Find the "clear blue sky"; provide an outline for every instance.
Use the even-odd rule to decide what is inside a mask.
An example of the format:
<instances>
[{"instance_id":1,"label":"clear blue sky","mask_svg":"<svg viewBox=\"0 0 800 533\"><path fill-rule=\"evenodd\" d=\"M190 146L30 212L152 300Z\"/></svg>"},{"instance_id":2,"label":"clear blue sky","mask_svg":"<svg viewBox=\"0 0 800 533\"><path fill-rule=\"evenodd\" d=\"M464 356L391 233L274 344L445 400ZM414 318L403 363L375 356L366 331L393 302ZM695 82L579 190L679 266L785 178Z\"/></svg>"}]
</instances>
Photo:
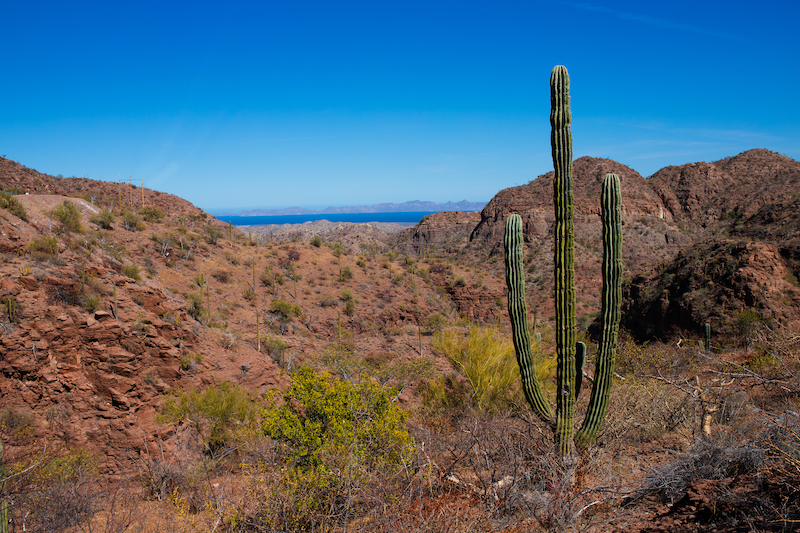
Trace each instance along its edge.
<instances>
[{"instance_id":1,"label":"clear blue sky","mask_svg":"<svg viewBox=\"0 0 800 533\"><path fill-rule=\"evenodd\" d=\"M567 65L571 78L574 154L613 158L647 176L666 165L719 159L752 148L767 148L800 160L800 5L795 0L754 2L528 1L293 1L165 2L6 2L0 34L0 154L46 173L116 181L118 173L154 189L178 195L209 211L261 207L356 205L414 200L489 200L499 189L527 182L552 169L549 142L549 73L555 64Z\"/></svg>"}]
</instances>

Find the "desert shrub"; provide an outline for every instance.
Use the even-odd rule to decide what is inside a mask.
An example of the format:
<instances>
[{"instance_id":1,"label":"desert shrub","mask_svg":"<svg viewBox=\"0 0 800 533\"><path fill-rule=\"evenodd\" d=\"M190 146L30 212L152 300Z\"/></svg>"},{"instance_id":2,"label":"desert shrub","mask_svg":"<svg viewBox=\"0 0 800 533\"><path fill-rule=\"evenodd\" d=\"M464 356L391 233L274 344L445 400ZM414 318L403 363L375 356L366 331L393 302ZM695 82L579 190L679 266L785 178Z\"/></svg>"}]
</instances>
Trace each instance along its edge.
<instances>
[{"instance_id":1,"label":"desert shrub","mask_svg":"<svg viewBox=\"0 0 800 533\"><path fill-rule=\"evenodd\" d=\"M256 295L255 292L254 288L249 284L248 283L244 289L243 288L242 296L245 300L249 301L253 301L254 300Z\"/></svg>"},{"instance_id":2,"label":"desert shrub","mask_svg":"<svg viewBox=\"0 0 800 533\"><path fill-rule=\"evenodd\" d=\"M510 336L503 335L496 327L482 327L474 325L470 326L466 338L461 331L455 329L441 330L434 335L433 342L434 348L445 356L468 380L474 392L472 399L474 406L480 410L493 411L519 397L520 388L517 383L520 377L514 349ZM554 360L538 356L535 361L537 376L542 383L555 375Z\"/></svg>"},{"instance_id":3,"label":"desert shrub","mask_svg":"<svg viewBox=\"0 0 800 533\"><path fill-rule=\"evenodd\" d=\"M323 243L323 242L322 238L318 236L315 236L310 239L310 244L315 247L320 247Z\"/></svg>"},{"instance_id":4,"label":"desert shrub","mask_svg":"<svg viewBox=\"0 0 800 533\"><path fill-rule=\"evenodd\" d=\"M447 324L447 319L439 313L430 313L424 323L425 328L430 331L437 332L442 330Z\"/></svg>"},{"instance_id":5,"label":"desert shrub","mask_svg":"<svg viewBox=\"0 0 800 533\"><path fill-rule=\"evenodd\" d=\"M211 274L215 279L221 283L229 283L231 279L231 273L226 270L219 270Z\"/></svg>"},{"instance_id":6,"label":"desert shrub","mask_svg":"<svg viewBox=\"0 0 800 533\"><path fill-rule=\"evenodd\" d=\"M125 211L122 216L125 229L129 231L141 231L145 229L145 224L137 214L131 211Z\"/></svg>"},{"instance_id":7,"label":"desert shrub","mask_svg":"<svg viewBox=\"0 0 800 533\"><path fill-rule=\"evenodd\" d=\"M294 249L290 249L287 253L287 258L291 261L299 261L299 260L301 256L300 252Z\"/></svg>"},{"instance_id":8,"label":"desert shrub","mask_svg":"<svg viewBox=\"0 0 800 533\"><path fill-rule=\"evenodd\" d=\"M285 318L298 317L302 316L302 310L298 305L294 305L284 301L276 300L270 303L269 310L272 313L278 314Z\"/></svg>"},{"instance_id":9,"label":"desert shrub","mask_svg":"<svg viewBox=\"0 0 800 533\"><path fill-rule=\"evenodd\" d=\"M98 213L94 214L89 218L90 222L96 224L100 227L104 229L111 229L114 221L116 217L109 209L103 208Z\"/></svg>"},{"instance_id":10,"label":"desert shrub","mask_svg":"<svg viewBox=\"0 0 800 533\"><path fill-rule=\"evenodd\" d=\"M353 274L352 268L348 266L344 266L340 268L339 281L344 282L345 282L351 279Z\"/></svg>"},{"instance_id":11,"label":"desert shrub","mask_svg":"<svg viewBox=\"0 0 800 533\"><path fill-rule=\"evenodd\" d=\"M352 316L355 312L355 304L353 300L347 300L345 304L345 306L344 313L348 316Z\"/></svg>"},{"instance_id":12,"label":"desert shrub","mask_svg":"<svg viewBox=\"0 0 800 533\"><path fill-rule=\"evenodd\" d=\"M7 210L20 219L26 221L28 220L26 211L22 205L12 192L0 191L0 207Z\"/></svg>"},{"instance_id":13,"label":"desert shrub","mask_svg":"<svg viewBox=\"0 0 800 533\"><path fill-rule=\"evenodd\" d=\"M675 497L684 492L690 482L697 479L716 479L731 478L757 470L763 464L764 452L757 448L739 445L729 446L723 443L711 441L698 441L695 446L673 461L654 468L645 480L641 490L645 494L656 494L666 501L674 501Z\"/></svg>"},{"instance_id":14,"label":"desert shrub","mask_svg":"<svg viewBox=\"0 0 800 533\"><path fill-rule=\"evenodd\" d=\"M69 201L66 200L47 213L59 221L64 231L70 232L83 233L83 228L81 222L81 214L76 205Z\"/></svg>"},{"instance_id":15,"label":"desert shrub","mask_svg":"<svg viewBox=\"0 0 800 533\"><path fill-rule=\"evenodd\" d=\"M159 222L165 217L165 213L160 209L153 206L148 206L150 207L145 207L140 210L139 213L147 222Z\"/></svg>"},{"instance_id":16,"label":"desert shrub","mask_svg":"<svg viewBox=\"0 0 800 533\"><path fill-rule=\"evenodd\" d=\"M47 532L70 530L91 517L99 508L99 494L96 488L97 472L96 460L87 450L81 449L50 448L11 464L11 470L17 472L17 476L12 476L4 486L5 492L13 496L8 507L8 513L11 524L25 524L25 531Z\"/></svg>"},{"instance_id":17,"label":"desert shrub","mask_svg":"<svg viewBox=\"0 0 800 533\"><path fill-rule=\"evenodd\" d=\"M205 239L208 244L215 245L217 241L222 235L222 230L214 226L210 225L206 225L204 228L204 232L206 235Z\"/></svg>"},{"instance_id":18,"label":"desert shrub","mask_svg":"<svg viewBox=\"0 0 800 533\"><path fill-rule=\"evenodd\" d=\"M142 279L140 273L140 267L135 263L130 263L123 266L121 273L126 276L139 282Z\"/></svg>"},{"instance_id":19,"label":"desert shrub","mask_svg":"<svg viewBox=\"0 0 800 533\"><path fill-rule=\"evenodd\" d=\"M327 293L323 293L320 297L319 305L322 307L335 307L337 304L337 300L332 295Z\"/></svg>"},{"instance_id":20,"label":"desert shrub","mask_svg":"<svg viewBox=\"0 0 800 533\"><path fill-rule=\"evenodd\" d=\"M94 294L85 294L80 297L81 304L88 312L93 313L99 309L100 305L100 297Z\"/></svg>"},{"instance_id":21,"label":"desert shrub","mask_svg":"<svg viewBox=\"0 0 800 533\"><path fill-rule=\"evenodd\" d=\"M282 403L276 390L263 413L262 431L277 445L275 471L281 478L275 480L276 493L269 498L286 504L265 507L261 518L267 524L281 530L301 531L316 530L323 521L343 525L365 511L364 499L368 498L368 488L380 482L382 497L391 500L402 495L400 483L414 456L414 444L405 424L407 416L392 400L397 393L393 388L383 387L372 381L354 384L305 368L293 374L290 386L282 395Z\"/></svg>"},{"instance_id":22,"label":"desert shrub","mask_svg":"<svg viewBox=\"0 0 800 533\"><path fill-rule=\"evenodd\" d=\"M196 320L200 320L207 313L203 305L203 298L202 293L186 293L187 305L187 313Z\"/></svg>"},{"instance_id":23,"label":"desert shrub","mask_svg":"<svg viewBox=\"0 0 800 533\"><path fill-rule=\"evenodd\" d=\"M194 389L167 396L163 401L161 413L158 418L161 422L174 423L185 421L192 425L203 439L206 453L214 457L221 451L230 446L258 420L258 405L245 390L238 386L227 382L200 390Z\"/></svg>"},{"instance_id":24,"label":"desert shrub","mask_svg":"<svg viewBox=\"0 0 800 533\"><path fill-rule=\"evenodd\" d=\"M80 296L79 291L75 284L68 282L52 283L47 289L49 300L53 303L72 306L80 304Z\"/></svg>"},{"instance_id":25,"label":"desert shrub","mask_svg":"<svg viewBox=\"0 0 800 533\"><path fill-rule=\"evenodd\" d=\"M13 407L9 407L0 411L0 434L4 435L8 435L15 439L24 439L33 435L35 427L34 423L34 419L32 415L21 411Z\"/></svg>"}]
</instances>

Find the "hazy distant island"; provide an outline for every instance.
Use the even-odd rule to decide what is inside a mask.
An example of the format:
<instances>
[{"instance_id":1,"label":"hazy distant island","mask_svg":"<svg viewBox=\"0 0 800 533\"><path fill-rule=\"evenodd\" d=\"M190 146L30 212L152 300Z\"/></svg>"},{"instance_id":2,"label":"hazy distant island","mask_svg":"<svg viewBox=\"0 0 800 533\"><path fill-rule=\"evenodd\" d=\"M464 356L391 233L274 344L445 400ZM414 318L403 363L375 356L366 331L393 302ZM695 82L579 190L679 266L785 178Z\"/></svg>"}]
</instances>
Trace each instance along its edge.
<instances>
[{"instance_id":1,"label":"hazy distant island","mask_svg":"<svg viewBox=\"0 0 800 533\"><path fill-rule=\"evenodd\" d=\"M351 206L329 207L317 210L299 207L291 207L279 209L257 209L234 212L227 212L215 213L216 216L270 216L336 214L369 213L421 212L463 211L464 212L481 210L488 202L471 202L464 200L457 202L438 203L429 201L414 200L401 203L385 203L366 206Z\"/></svg>"}]
</instances>

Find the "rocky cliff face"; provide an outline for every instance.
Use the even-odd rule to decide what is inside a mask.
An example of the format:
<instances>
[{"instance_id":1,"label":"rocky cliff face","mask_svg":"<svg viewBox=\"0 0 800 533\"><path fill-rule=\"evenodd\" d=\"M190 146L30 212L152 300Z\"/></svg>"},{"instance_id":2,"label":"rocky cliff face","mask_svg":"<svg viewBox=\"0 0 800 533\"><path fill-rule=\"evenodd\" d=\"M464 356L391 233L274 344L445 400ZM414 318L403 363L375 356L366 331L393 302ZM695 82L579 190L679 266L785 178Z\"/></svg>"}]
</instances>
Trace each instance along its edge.
<instances>
[{"instance_id":1,"label":"rocky cliff face","mask_svg":"<svg viewBox=\"0 0 800 533\"><path fill-rule=\"evenodd\" d=\"M468 244L470 235L481 218L480 212L441 212L428 215L414 227L402 231L391 244L396 247L408 252L423 253L433 252L446 253L456 253L464 249Z\"/></svg>"},{"instance_id":2,"label":"rocky cliff face","mask_svg":"<svg viewBox=\"0 0 800 533\"><path fill-rule=\"evenodd\" d=\"M641 333L642 338L667 335L680 329L696 330L709 320L717 331L730 332L736 314L749 307L789 324L800 324L795 295L800 262L800 239L796 238L800 184L800 163L768 150L756 149L712 163L697 163L666 167L646 180L630 168L610 160L582 157L573 163L578 314L595 312L599 307L601 247L600 242L599 195L603 175L612 171L621 177L623 201L623 259L628 280L624 325ZM529 307L542 310L545 316L551 312L550 282L552 267L552 171L527 184L498 192L481 213L481 219L470 236L470 246L494 255L501 254L505 219L509 213L519 213L523 219L527 250Z\"/></svg>"}]
</instances>

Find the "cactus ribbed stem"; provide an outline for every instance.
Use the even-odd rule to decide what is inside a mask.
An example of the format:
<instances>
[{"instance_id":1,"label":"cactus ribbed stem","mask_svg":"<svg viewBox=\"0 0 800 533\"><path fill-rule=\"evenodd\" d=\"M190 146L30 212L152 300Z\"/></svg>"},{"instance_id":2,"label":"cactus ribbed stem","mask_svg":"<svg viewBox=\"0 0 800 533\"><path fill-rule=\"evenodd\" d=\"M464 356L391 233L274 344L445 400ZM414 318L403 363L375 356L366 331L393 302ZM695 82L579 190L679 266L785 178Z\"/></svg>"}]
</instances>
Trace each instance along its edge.
<instances>
[{"instance_id":1,"label":"cactus ribbed stem","mask_svg":"<svg viewBox=\"0 0 800 533\"><path fill-rule=\"evenodd\" d=\"M508 310L512 327L513 341L521 375L522 388L528 403L540 419L549 424L553 424L553 413L550 405L543 396L542 390L537 378L534 363L534 358L528 326L523 263L523 243L522 220L519 215L513 214L507 218L504 245L506 268L506 277L508 289Z\"/></svg>"},{"instance_id":2,"label":"cactus ribbed stem","mask_svg":"<svg viewBox=\"0 0 800 533\"><path fill-rule=\"evenodd\" d=\"M551 145L555 172L553 186L555 221L554 226L555 240L554 245L555 335L557 359L557 396L555 416L550 405L544 398L536 376L527 320L522 259L522 221L520 215L510 215L506 221L505 251L509 314L512 324L514 344L522 378L523 389L527 400L537 415L554 429L556 445L563 458L571 456L574 442L581 446L591 444L596 439L608 408L621 310L621 198L619 177L613 174L605 175L601 200L604 245L602 303L602 328L595 375L586 417L580 431L575 432L575 405L580 391L587 346L577 340L574 263L574 234L571 121L568 72L563 66L555 66L551 76ZM537 331L537 345L541 339Z\"/></svg>"},{"instance_id":3,"label":"cactus ribbed stem","mask_svg":"<svg viewBox=\"0 0 800 533\"><path fill-rule=\"evenodd\" d=\"M575 397L574 393L575 377L575 349L577 333L576 324L574 274L574 239L572 169L572 147L569 79L566 67L556 66L552 71L550 83L551 91L551 144L554 167L555 245L554 260L555 291L557 372L556 441L562 456L571 454L574 429Z\"/></svg>"},{"instance_id":4,"label":"cactus ribbed stem","mask_svg":"<svg viewBox=\"0 0 800 533\"><path fill-rule=\"evenodd\" d=\"M583 447L594 442L607 412L613 378L614 360L621 314L622 274L621 249L622 238L621 227L621 197L619 177L615 174L605 174L601 199L601 214L603 229L603 247L601 313L601 328L599 349L596 365L595 378L589 404L584 422L575 439L578 445Z\"/></svg>"}]
</instances>

